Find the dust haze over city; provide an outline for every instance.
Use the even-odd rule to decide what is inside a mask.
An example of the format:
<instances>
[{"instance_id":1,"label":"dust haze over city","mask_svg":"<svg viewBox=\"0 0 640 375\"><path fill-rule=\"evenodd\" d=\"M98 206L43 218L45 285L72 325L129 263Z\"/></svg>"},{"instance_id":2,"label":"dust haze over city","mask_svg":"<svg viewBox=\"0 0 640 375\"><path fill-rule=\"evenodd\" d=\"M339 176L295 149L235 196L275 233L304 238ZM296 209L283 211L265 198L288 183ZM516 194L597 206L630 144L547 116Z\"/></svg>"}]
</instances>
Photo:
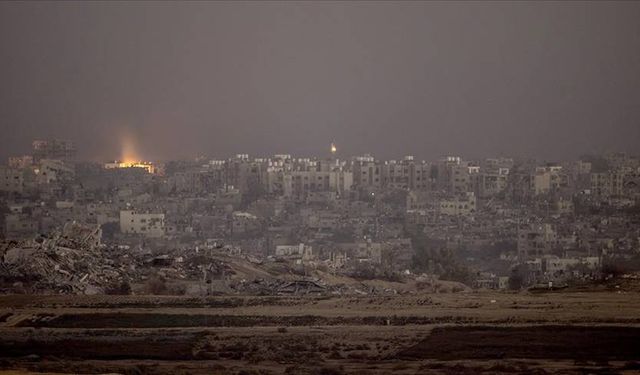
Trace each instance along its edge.
<instances>
[{"instance_id":1,"label":"dust haze over city","mask_svg":"<svg viewBox=\"0 0 640 375\"><path fill-rule=\"evenodd\" d=\"M2 136L2 156L24 151L24 145L41 136L71 138L85 146L78 152L89 159L111 158L121 141L113 134L123 129L135 134L147 158L164 160L204 153L221 157L242 152L264 155L283 152L304 155L321 155L334 138L350 156L369 152L384 158L398 158L409 152L421 158L435 158L454 151L475 157L516 154L550 159L571 158L593 151L634 151L640 138L640 70L640 6L634 2L461 3L379 2L365 3L329 2L141 4L115 3L2 3L0 42L4 51L0 67L3 129L21 129Z\"/></svg>"},{"instance_id":2,"label":"dust haze over city","mask_svg":"<svg viewBox=\"0 0 640 375\"><path fill-rule=\"evenodd\" d=\"M0 374L64 373L237 374L474 374L535 373L541 374L634 373L640 372L640 172L640 2L526 2L313 1L259 2L15 2L0 3Z\"/></svg>"}]
</instances>

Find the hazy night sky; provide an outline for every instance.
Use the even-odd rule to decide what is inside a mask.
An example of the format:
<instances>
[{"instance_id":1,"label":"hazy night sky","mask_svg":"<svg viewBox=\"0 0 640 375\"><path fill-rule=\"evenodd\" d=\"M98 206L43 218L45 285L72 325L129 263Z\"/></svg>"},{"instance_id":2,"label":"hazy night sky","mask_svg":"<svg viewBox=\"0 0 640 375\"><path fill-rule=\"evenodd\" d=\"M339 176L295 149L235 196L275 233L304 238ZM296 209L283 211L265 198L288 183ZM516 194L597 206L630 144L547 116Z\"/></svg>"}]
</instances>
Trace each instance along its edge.
<instances>
[{"instance_id":1,"label":"hazy night sky","mask_svg":"<svg viewBox=\"0 0 640 375\"><path fill-rule=\"evenodd\" d=\"M504 155L536 156L542 159L573 158L582 153L618 150L636 153L640 144L640 2L606 2L384 3L342 2L266 3L108 3L86 2L0 3L0 156L27 153L32 139L55 137L75 140L82 157L99 160L118 158L123 133L131 134L145 159L191 157L199 153L222 157L241 152L260 155L288 152L298 155L326 155L331 141L335 140L342 156L369 152L381 158L397 158L408 153L428 160L448 153L472 157Z\"/></svg>"}]
</instances>

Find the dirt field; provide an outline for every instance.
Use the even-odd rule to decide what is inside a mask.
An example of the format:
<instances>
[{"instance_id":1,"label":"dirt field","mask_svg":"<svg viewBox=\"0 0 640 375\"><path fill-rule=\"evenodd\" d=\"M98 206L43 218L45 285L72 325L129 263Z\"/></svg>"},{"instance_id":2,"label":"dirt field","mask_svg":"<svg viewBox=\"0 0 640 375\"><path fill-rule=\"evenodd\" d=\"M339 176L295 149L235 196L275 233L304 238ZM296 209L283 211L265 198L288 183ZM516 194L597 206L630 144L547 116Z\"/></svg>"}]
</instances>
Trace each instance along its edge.
<instances>
[{"instance_id":1,"label":"dirt field","mask_svg":"<svg viewBox=\"0 0 640 375\"><path fill-rule=\"evenodd\" d=\"M328 374L361 373L378 374L541 373L573 374L592 373L640 373L640 292L617 290L592 292L522 293L516 294L483 292L460 294L436 294L386 297L213 297L207 298L120 296L0 296L0 365L1 373L49 372L54 373L201 374Z\"/></svg>"}]
</instances>

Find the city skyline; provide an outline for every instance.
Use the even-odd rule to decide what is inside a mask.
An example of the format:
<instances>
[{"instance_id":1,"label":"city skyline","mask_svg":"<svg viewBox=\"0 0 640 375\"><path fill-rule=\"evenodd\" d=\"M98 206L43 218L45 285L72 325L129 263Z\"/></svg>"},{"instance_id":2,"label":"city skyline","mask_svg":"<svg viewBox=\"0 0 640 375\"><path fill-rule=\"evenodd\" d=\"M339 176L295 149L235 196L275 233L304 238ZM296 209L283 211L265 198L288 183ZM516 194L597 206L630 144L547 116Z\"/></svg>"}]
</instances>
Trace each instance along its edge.
<instances>
[{"instance_id":1,"label":"city skyline","mask_svg":"<svg viewBox=\"0 0 640 375\"><path fill-rule=\"evenodd\" d=\"M74 145L74 160L81 162L120 162L124 163L181 161L196 160L209 161L231 159L246 155L250 159L282 159L282 155L292 159L326 160L330 159L346 161L362 157L371 157L378 161L401 161L409 158L413 161L420 162L428 162L454 156L463 158L469 161L480 161L484 159L505 158L511 158L518 161L524 161L529 160L538 162L555 163L601 157L605 155L618 154L637 156L637 153L629 153L619 150L608 150L604 152L587 152L565 158L547 158L543 156L525 156L517 154L509 154L499 153L471 156L457 150L427 158L417 157L415 152L408 150L401 154L384 157L372 152L366 152L359 154L351 154L347 151L342 151L335 142L331 142L326 148L325 152L317 154L303 153L298 154L282 150L266 154L252 154L240 149L236 152L232 152L226 155L220 154L194 154L188 157L170 159L172 158L147 158L137 149L133 140L124 141L119 151L112 153L112 157L108 157L104 159L92 158L85 159L77 156L78 150L75 149L75 144L72 140L55 138L48 140L34 140L30 146L34 147L37 142L48 142L52 141L63 142L69 142ZM18 153L10 155L1 164L12 158L18 158L29 155L33 150L24 146Z\"/></svg>"}]
</instances>

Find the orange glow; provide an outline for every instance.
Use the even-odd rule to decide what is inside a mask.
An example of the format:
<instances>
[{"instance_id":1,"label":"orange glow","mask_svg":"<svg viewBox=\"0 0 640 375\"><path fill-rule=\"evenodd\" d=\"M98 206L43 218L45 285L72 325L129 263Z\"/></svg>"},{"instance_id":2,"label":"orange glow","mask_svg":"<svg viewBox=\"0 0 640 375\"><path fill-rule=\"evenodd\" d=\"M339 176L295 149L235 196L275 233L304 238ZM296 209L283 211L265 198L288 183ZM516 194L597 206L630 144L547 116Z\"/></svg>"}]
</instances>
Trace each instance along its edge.
<instances>
[{"instance_id":1,"label":"orange glow","mask_svg":"<svg viewBox=\"0 0 640 375\"><path fill-rule=\"evenodd\" d=\"M132 162L124 161L118 163L118 167L121 168L142 168L146 169L148 173L154 173L154 167L152 163L148 162L142 162L136 161Z\"/></svg>"},{"instance_id":2,"label":"orange glow","mask_svg":"<svg viewBox=\"0 0 640 375\"><path fill-rule=\"evenodd\" d=\"M129 164L133 164L138 163L141 159L136 150L135 140L133 136L127 132L125 132L122 137L122 142L121 157L122 163Z\"/></svg>"},{"instance_id":3,"label":"orange glow","mask_svg":"<svg viewBox=\"0 0 640 375\"><path fill-rule=\"evenodd\" d=\"M104 164L104 168L108 169L121 168L143 168L149 173L155 173L155 166L151 163L142 161L136 149L135 138L126 130L121 133L121 157L119 161L111 162Z\"/></svg>"},{"instance_id":4,"label":"orange glow","mask_svg":"<svg viewBox=\"0 0 640 375\"><path fill-rule=\"evenodd\" d=\"M104 166L105 169L128 168L142 168L148 171L147 172L152 174L155 173L155 168L153 164L149 162L133 161L134 162L120 161L105 163Z\"/></svg>"}]
</instances>

